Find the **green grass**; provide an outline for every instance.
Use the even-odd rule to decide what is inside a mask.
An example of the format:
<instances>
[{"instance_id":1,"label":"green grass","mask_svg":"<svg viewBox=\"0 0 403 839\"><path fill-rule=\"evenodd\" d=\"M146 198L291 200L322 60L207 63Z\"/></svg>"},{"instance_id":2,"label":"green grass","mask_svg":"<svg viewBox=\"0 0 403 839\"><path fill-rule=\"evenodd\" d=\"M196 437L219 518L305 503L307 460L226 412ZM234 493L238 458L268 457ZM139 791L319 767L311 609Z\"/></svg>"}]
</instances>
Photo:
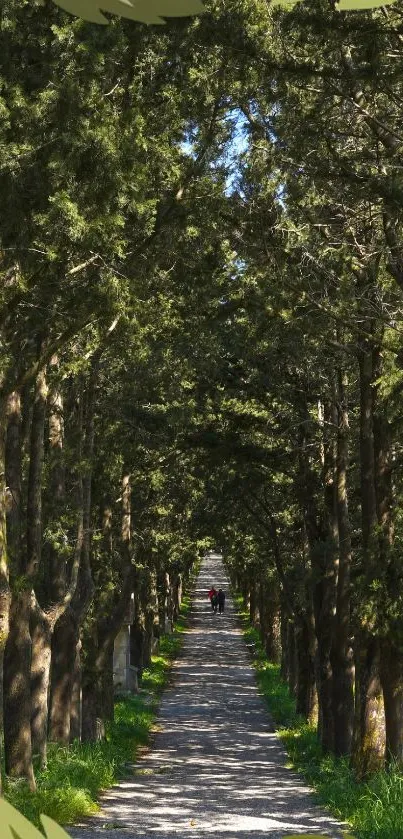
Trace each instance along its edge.
<instances>
[{"instance_id":1,"label":"green grass","mask_svg":"<svg viewBox=\"0 0 403 839\"><path fill-rule=\"evenodd\" d=\"M99 810L97 801L100 791L110 788L118 779L133 772L129 765L135 762L139 747L147 745L154 722L160 696L168 680L172 662L179 652L190 608L190 597L184 596L181 613L173 634L161 637L158 655L153 656L151 667L143 672L140 693L118 701L115 705L115 720L108 728L106 742L90 744L73 744L67 747L50 744L48 748L48 769L36 772L37 790L34 794L29 791L25 782L5 780L4 797L34 824L40 826L39 817L41 813L48 815L60 824L71 824Z\"/></svg>"},{"instance_id":2,"label":"green grass","mask_svg":"<svg viewBox=\"0 0 403 839\"><path fill-rule=\"evenodd\" d=\"M235 600L243 625L244 637L251 651L260 691L266 700L280 737L286 747L292 767L300 772L317 793L318 800L330 810L334 816L350 824L356 839L403 839L403 769L399 766L377 773L367 782L357 782L347 760L323 755L317 739L316 729L304 721L295 711L295 699L290 694L287 686L280 676L280 667L268 661L257 630L250 626L247 613L243 610L242 599L236 596Z\"/></svg>"}]
</instances>

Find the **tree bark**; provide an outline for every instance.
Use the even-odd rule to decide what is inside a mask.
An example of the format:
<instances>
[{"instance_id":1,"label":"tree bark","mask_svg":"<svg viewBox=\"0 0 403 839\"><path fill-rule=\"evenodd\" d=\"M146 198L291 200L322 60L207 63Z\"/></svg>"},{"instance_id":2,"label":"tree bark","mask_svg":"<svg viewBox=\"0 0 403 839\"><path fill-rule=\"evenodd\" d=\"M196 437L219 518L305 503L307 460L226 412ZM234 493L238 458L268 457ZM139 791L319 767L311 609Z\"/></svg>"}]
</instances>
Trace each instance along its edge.
<instances>
[{"instance_id":1,"label":"tree bark","mask_svg":"<svg viewBox=\"0 0 403 839\"><path fill-rule=\"evenodd\" d=\"M400 767L403 763L403 659L401 650L393 645L389 637L381 642L380 670L382 682L385 717L385 755L387 764L399 763Z\"/></svg>"},{"instance_id":2,"label":"tree bark","mask_svg":"<svg viewBox=\"0 0 403 839\"><path fill-rule=\"evenodd\" d=\"M288 645L287 644L287 634L289 617L289 613L284 600L284 596L281 594L281 623L280 627L281 637L281 659L280 674L283 679L288 682L289 672Z\"/></svg>"},{"instance_id":3,"label":"tree bark","mask_svg":"<svg viewBox=\"0 0 403 839\"><path fill-rule=\"evenodd\" d=\"M70 742L81 741L82 733L82 677L81 654L81 640L79 640L76 646L74 666L73 670L70 709ZM113 681L113 673L112 678Z\"/></svg>"},{"instance_id":4,"label":"tree bark","mask_svg":"<svg viewBox=\"0 0 403 839\"><path fill-rule=\"evenodd\" d=\"M315 606L315 627L317 639L317 685L319 704L319 722L318 731L320 743L325 754L334 750L333 685L333 675L331 659L335 618L338 563L338 528L336 482L336 441L337 415L333 392L324 406L324 451L323 474L325 515L323 541L316 540L316 544L311 544L311 550L317 560L313 562L316 578L314 602Z\"/></svg>"},{"instance_id":5,"label":"tree bark","mask_svg":"<svg viewBox=\"0 0 403 839\"><path fill-rule=\"evenodd\" d=\"M115 602L110 614L96 623L90 648L87 652L87 659L82 682L83 705L82 736L83 741L91 741L105 739L106 723L113 714L113 699L111 709L111 682L113 682L113 649L115 640L121 628L130 603L134 580L131 541L131 497L130 474L124 473L122 480L122 508L121 545L123 565L123 573L121 591L119 597Z\"/></svg>"},{"instance_id":6,"label":"tree bark","mask_svg":"<svg viewBox=\"0 0 403 839\"><path fill-rule=\"evenodd\" d=\"M178 620L180 612L182 601L182 576L179 573L175 575L173 586L173 619L175 623Z\"/></svg>"},{"instance_id":7,"label":"tree bark","mask_svg":"<svg viewBox=\"0 0 403 839\"><path fill-rule=\"evenodd\" d=\"M22 453L21 428L22 423L20 394L13 392L8 399L7 413L6 456L5 460L6 476L6 482L8 490L7 521L7 546L9 563L11 568L19 569L21 561L22 546L21 539L21 515Z\"/></svg>"},{"instance_id":8,"label":"tree bark","mask_svg":"<svg viewBox=\"0 0 403 839\"><path fill-rule=\"evenodd\" d=\"M287 665L287 680L290 693L294 696L297 696L297 689L299 674L298 645L297 639L298 633L294 620L295 619L289 619L287 623L286 632Z\"/></svg>"},{"instance_id":9,"label":"tree bark","mask_svg":"<svg viewBox=\"0 0 403 839\"><path fill-rule=\"evenodd\" d=\"M393 496L391 436L387 415L387 405L383 404L374 413L374 437L377 513L379 529L379 550L384 580L385 593L390 603L394 601L399 588L400 558L397 564L392 551L394 539L394 530L393 511L396 502ZM403 655L401 647L401 635L400 618L396 620L389 619L387 636L380 640L380 673L384 702L385 726L385 757L388 764L395 762L403 763Z\"/></svg>"},{"instance_id":10,"label":"tree bark","mask_svg":"<svg viewBox=\"0 0 403 839\"><path fill-rule=\"evenodd\" d=\"M308 722L315 722L317 711L316 676L315 669L316 645L313 617L302 622L298 622L296 626L297 679L296 694L296 712L302 715Z\"/></svg>"},{"instance_id":11,"label":"tree bark","mask_svg":"<svg viewBox=\"0 0 403 839\"><path fill-rule=\"evenodd\" d=\"M155 645L155 625L158 629L158 608L157 581L156 570L152 567L148 567L146 574L145 585L142 587L141 594L142 599L141 608L144 618L143 660L143 664L144 668L149 668Z\"/></svg>"},{"instance_id":12,"label":"tree bark","mask_svg":"<svg viewBox=\"0 0 403 839\"><path fill-rule=\"evenodd\" d=\"M9 624L11 600L11 593L9 583L9 570L7 550L6 519L6 513L8 505L6 483L6 441L7 419L7 401L1 398L0 403L0 743L3 743L4 724L3 715L4 685L4 654L9 631ZM0 771L0 796L2 793L2 780Z\"/></svg>"},{"instance_id":13,"label":"tree bark","mask_svg":"<svg viewBox=\"0 0 403 839\"><path fill-rule=\"evenodd\" d=\"M250 579L249 586L249 616L252 626L257 627L260 621L259 609L258 600L258 588L255 576Z\"/></svg>"},{"instance_id":14,"label":"tree bark","mask_svg":"<svg viewBox=\"0 0 403 839\"><path fill-rule=\"evenodd\" d=\"M362 624L356 638L356 656L355 723L353 742L352 763L358 776L363 778L383 765L384 733L383 707L379 669L380 663L379 639L374 636L376 616L372 615L370 621ZM375 483L375 459L373 429L374 395L373 391L374 369L373 349L365 339L361 345L359 353L360 385L360 462L361 484L362 536L366 581L368 586L377 575L379 558L379 544L376 533L377 527L377 509Z\"/></svg>"},{"instance_id":15,"label":"tree bark","mask_svg":"<svg viewBox=\"0 0 403 839\"><path fill-rule=\"evenodd\" d=\"M31 596L32 586L38 571L41 555L42 505L42 471L44 452L44 433L47 390L45 373L42 369L37 375L31 428L27 502L26 557L21 556L18 587L13 599L10 615L10 629L5 652L5 695L4 708L7 721L5 732L5 750L6 772L14 778L26 778L31 789L36 789L32 763L30 670L31 664L31 638L30 634Z\"/></svg>"},{"instance_id":16,"label":"tree bark","mask_svg":"<svg viewBox=\"0 0 403 839\"><path fill-rule=\"evenodd\" d=\"M159 575L158 595L159 611L159 625L162 632L168 634L172 633L173 627L173 614L172 593L172 589L170 577L166 570L162 569Z\"/></svg>"},{"instance_id":17,"label":"tree bark","mask_svg":"<svg viewBox=\"0 0 403 839\"><path fill-rule=\"evenodd\" d=\"M48 702L51 660L51 642L55 621L42 610L34 597L32 601L31 626L32 650L31 673L31 733L33 753L39 755L41 768L45 767L47 762ZM50 497L48 505L48 526L56 523L61 511L61 507L64 496L64 472L62 460L63 443L62 420L62 400L60 392L52 390L48 395L49 417L49 471ZM45 581L48 603L54 603L64 595L66 583L65 574L66 563L65 558L60 559L60 553L51 540L43 547L43 554L48 572Z\"/></svg>"},{"instance_id":18,"label":"tree bark","mask_svg":"<svg viewBox=\"0 0 403 839\"><path fill-rule=\"evenodd\" d=\"M385 750L384 710L382 693L380 689L380 646L379 639L366 633L357 637L355 648L356 676L355 711L356 715L353 742L352 763L358 778L363 779L383 767Z\"/></svg>"},{"instance_id":19,"label":"tree bark","mask_svg":"<svg viewBox=\"0 0 403 839\"><path fill-rule=\"evenodd\" d=\"M262 591L260 611L263 640L267 656L270 662L279 663L281 656L281 640L280 617L280 594L278 584L276 580L272 579L269 585L262 586ZM264 616L262 621L262 615Z\"/></svg>"},{"instance_id":20,"label":"tree bark","mask_svg":"<svg viewBox=\"0 0 403 839\"><path fill-rule=\"evenodd\" d=\"M52 642L52 662L50 716L50 739L57 742L68 743L70 739L70 726L74 677L77 666L76 656L79 649L80 629L90 606L94 591L90 560L91 544L92 460L93 462L95 396L101 350L97 350L93 357L87 383L83 385L80 399L79 422L79 460L84 460L85 466L79 477L79 492L82 507L81 516L82 537L79 552L80 557L77 580L68 608L62 615L56 624Z\"/></svg>"},{"instance_id":21,"label":"tree bark","mask_svg":"<svg viewBox=\"0 0 403 839\"><path fill-rule=\"evenodd\" d=\"M72 695L76 662L78 635L78 629L74 614L71 609L67 609L56 623L52 638L51 675L51 698L49 718L49 740L67 745L70 739L70 727Z\"/></svg>"},{"instance_id":22,"label":"tree bark","mask_svg":"<svg viewBox=\"0 0 403 839\"><path fill-rule=\"evenodd\" d=\"M339 535L339 565L337 589L336 615L332 650L334 735L334 751L337 756L351 755L354 720L354 660L352 647L350 641L350 600L351 596L350 573L352 557L350 520L348 508L347 483L349 426L346 399L347 376L339 371L338 376L338 428L337 451L337 508Z\"/></svg>"},{"instance_id":23,"label":"tree bark","mask_svg":"<svg viewBox=\"0 0 403 839\"><path fill-rule=\"evenodd\" d=\"M32 747L34 755L39 755L41 768L46 766L47 756L48 699L51 659L51 640L52 632L50 624L41 611L33 608L31 614L31 630L32 648L31 671L31 729Z\"/></svg>"},{"instance_id":24,"label":"tree bark","mask_svg":"<svg viewBox=\"0 0 403 839\"><path fill-rule=\"evenodd\" d=\"M24 589L13 597L10 612L10 631L6 645L4 661L4 679L5 683L4 698L4 712L6 723L4 734L6 774L14 778L23 778L27 780L30 790L34 792L36 788L32 760L31 721L30 676L31 656L31 638L29 628L31 609L31 594L30 589Z\"/></svg>"},{"instance_id":25,"label":"tree bark","mask_svg":"<svg viewBox=\"0 0 403 839\"><path fill-rule=\"evenodd\" d=\"M110 694L111 676L113 672L113 650L114 642L122 626L122 620L130 603L133 586L133 579L132 566L130 566L123 581L121 593L113 611L95 634L93 647L88 650L86 667L83 673L82 688L83 702L82 709L82 742L91 742L105 739L106 723L110 718L111 710ZM107 686L109 691L104 691Z\"/></svg>"},{"instance_id":26,"label":"tree bark","mask_svg":"<svg viewBox=\"0 0 403 839\"><path fill-rule=\"evenodd\" d=\"M58 525L65 506L66 488L66 482L64 458L64 420L63 411L64 407L62 394L59 388L54 387L48 397L49 413L49 475L48 522L48 526ZM44 546L49 569L48 584L48 604L54 604L62 600L65 595L67 586L66 567L67 553L63 546L56 544L52 540ZM80 452L78 452L78 461L80 458Z\"/></svg>"},{"instance_id":27,"label":"tree bark","mask_svg":"<svg viewBox=\"0 0 403 839\"><path fill-rule=\"evenodd\" d=\"M47 584L47 605L42 609L35 598L33 616L31 692L31 725L33 742L35 751L40 757L40 768L45 767L47 762L47 730L49 714L49 690L51 682L51 661L52 639L57 622L68 608L76 589L83 542L83 496L81 474L76 478L78 516L76 545L70 568L70 580L67 579L67 559L70 553L64 545L46 544L49 573ZM49 398L50 413L49 420L49 460L51 499L49 506L50 522L59 520L65 496L65 472L63 460L64 437L63 432L63 400L60 392L54 388ZM79 471L81 468L81 446L82 424L80 415L78 426L78 453ZM69 714L66 707L63 714ZM68 727L65 716L64 724Z\"/></svg>"}]
</instances>

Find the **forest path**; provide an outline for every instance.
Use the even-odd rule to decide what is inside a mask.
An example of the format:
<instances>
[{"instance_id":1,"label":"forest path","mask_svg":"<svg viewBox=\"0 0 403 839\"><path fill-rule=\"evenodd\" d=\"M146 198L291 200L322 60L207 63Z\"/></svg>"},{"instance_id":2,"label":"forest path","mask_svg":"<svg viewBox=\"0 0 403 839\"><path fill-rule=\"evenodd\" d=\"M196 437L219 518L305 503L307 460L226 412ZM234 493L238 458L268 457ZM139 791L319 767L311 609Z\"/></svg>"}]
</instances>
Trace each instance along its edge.
<instances>
[{"instance_id":1,"label":"forest path","mask_svg":"<svg viewBox=\"0 0 403 839\"><path fill-rule=\"evenodd\" d=\"M180 655L174 664L170 686L164 692L157 721L158 729L150 752L140 759L134 777L121 783L102 796L102 811L82 827L69 828L69 834L77 839L123 839L131 836L146 839L206 839L208 835L223 833L227 839L279 839L295 834L320 834L340 839L340 825L316 805L311 791L296 774L285 766L287 758L273 727L263 699L259 696L247 649L228 590L228 580L220 557L213 555L203 560L196 586L189 625ZM214 614L206 595L212 584L228 593L224 615Z\"/></svg>"}]
</instances>

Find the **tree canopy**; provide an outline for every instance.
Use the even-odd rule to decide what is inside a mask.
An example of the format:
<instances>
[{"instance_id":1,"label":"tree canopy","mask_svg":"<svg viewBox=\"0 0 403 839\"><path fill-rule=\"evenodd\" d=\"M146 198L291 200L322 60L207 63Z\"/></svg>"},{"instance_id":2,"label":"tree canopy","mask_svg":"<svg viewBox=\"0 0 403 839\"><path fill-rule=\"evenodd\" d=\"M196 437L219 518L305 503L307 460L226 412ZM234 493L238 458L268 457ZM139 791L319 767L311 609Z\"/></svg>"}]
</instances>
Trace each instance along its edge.
<instances>
[{"instance_id":1,"label":"tree canopy","mask_svg":"<svg viewBox=\"0 0 403 839\"><path fill-rule=\"evenodd\" d=\"M0 171L1 364L0 369L0 624L4 693L6 774L35 784L32 754L46 764L46 742L102 738L113 711L113 646L133 599L133 652L140 674L150 658L154 642L169 628L179 607L182 582L205 549L220 546L234 583L243 593L271 657L280 659L301 714L316 722L323 751L349 757L359 778L402 757L403 735L401 382L403 257L401 181L401 1L372 12L342 14L325 2L304 1L287 10L255 0L208 3L204 14L184 19L180 5L164 27L150 28L125 19L118 2L102 4L110 25L100 27L98 3L91 23L70 16L78 4L4 1L1 8ZM82 726L73 700L78 661L82 682Z\"/></svg>"}]
</instances>

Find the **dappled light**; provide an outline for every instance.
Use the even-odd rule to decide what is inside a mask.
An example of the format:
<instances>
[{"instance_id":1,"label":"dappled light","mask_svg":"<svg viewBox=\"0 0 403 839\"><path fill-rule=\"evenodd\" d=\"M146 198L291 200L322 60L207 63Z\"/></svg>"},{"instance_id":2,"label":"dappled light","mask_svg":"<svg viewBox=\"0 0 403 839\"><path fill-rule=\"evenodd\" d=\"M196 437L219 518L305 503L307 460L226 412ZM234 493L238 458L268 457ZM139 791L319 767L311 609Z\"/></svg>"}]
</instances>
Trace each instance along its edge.
<instances>
[{"instance_id":1,"label":"dappled light","mask_svg":"<svg viewBox=\"0 0 403 839\"><path fill-rule=\"evenodd\" d=\"M174 665L172 683L163 696L156 732L150 753L138 762L133 776L102 796L103 811L83 828L69 830L72 836L87 836L87 830L107 836L131 835L161 839L183 836L196 837L224 833L227 839L270 838L308 834L341 837L340 826L317 806L308 788L295 773L286 767L287 758L274 731L269 715L257 689L247 650L231 599L227 596L224 615L213 614L207 595L212 581L228 592L228 582L220 558L204 559L196 590L193 607L181 655Z\"/></svg>"}]
</instances>

